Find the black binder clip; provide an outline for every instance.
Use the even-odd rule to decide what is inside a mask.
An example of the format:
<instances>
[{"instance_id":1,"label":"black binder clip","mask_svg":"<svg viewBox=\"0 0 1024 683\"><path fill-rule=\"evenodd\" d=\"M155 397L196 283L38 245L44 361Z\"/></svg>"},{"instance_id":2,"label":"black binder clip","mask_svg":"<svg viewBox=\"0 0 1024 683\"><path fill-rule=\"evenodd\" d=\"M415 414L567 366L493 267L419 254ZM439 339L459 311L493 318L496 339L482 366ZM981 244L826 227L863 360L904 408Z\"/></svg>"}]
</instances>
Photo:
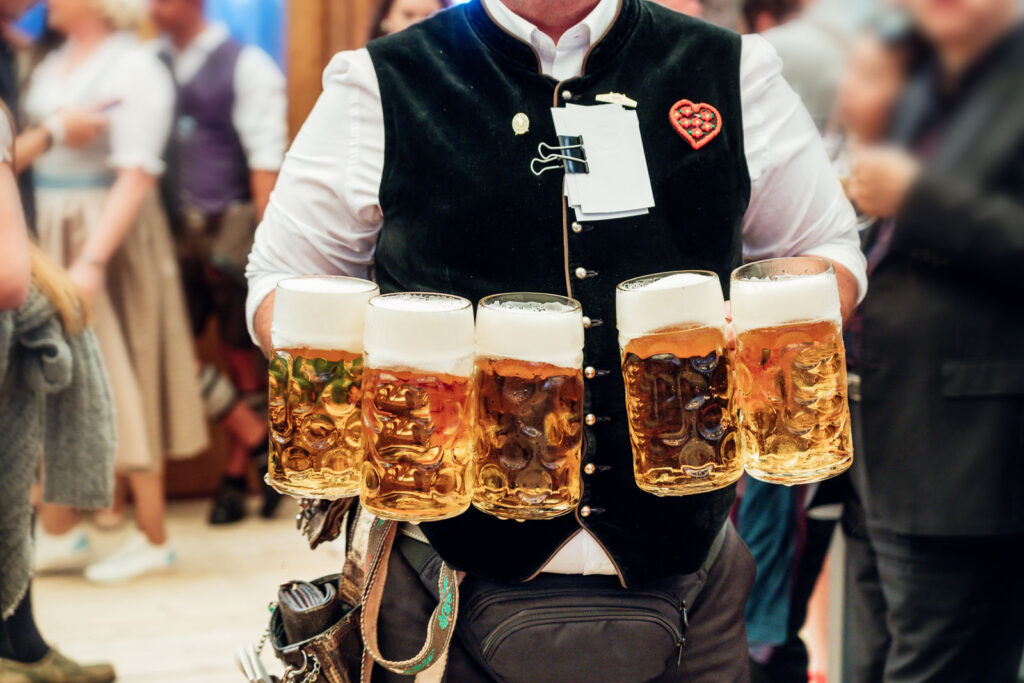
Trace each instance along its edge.
<instances>
[{"instance_id":1,"label":"black binder clip","mask_svg":"<svg viewBox=\"0 0 1024 683\"><path fill-rule=\"evenodd\" d=\"M564 168L566 173L589 173L589 168L582 136L558 136L559 146L552 146L542 142L538 146L538 157L531 160L530 169L535 176L539 176L546 171ZM538 166L538 164L549 164L545 166Z\"/></svg>"}]
</instances>

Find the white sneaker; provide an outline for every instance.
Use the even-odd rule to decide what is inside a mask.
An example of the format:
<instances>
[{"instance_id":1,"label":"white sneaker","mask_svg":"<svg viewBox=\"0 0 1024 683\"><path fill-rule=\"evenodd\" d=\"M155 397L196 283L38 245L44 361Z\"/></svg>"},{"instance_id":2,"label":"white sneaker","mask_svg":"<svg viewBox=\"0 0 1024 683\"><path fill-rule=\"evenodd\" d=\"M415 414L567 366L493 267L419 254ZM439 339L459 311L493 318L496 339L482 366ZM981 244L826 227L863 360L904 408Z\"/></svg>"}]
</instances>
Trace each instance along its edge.
<instances>
[{"instance_id":1,"label":"white sneaker","mask_svg":"<svg viewBox=\"0 0 1024 683\"><path fill-rule=\"evenodd\" d=\"M114 583L126 581L147 574L171 569L175 563L175 553L173 548L168 542L158 546L151 544L143 534L135 531L129 540L117 550L107 557L87 567L84 573L87 579L96 583Z\"/></svg>"},{"instance_id":2,"label":"white sneaker","mask_svg":"<svg viewBox=\"0 0 1024 683\"><path fill-rule=\"evenodd\" d=\"M50 535L38 529L36 536L34 559L35 572L40 573L75 570L83 569L92 559L92 550L90 538L80 523L66 533L59 535Z\"/></svg>"}]
</instances>

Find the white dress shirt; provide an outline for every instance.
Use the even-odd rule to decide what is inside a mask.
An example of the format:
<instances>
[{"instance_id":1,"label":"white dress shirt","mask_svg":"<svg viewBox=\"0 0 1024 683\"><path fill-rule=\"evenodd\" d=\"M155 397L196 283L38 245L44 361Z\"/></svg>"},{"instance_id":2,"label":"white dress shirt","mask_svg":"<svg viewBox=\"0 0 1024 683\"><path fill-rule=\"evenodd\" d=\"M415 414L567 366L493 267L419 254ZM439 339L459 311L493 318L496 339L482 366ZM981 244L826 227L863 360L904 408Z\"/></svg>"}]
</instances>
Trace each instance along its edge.
<instances>
[{"instance_id":1,"label":"white dress shirt","mask_svg":"<svg viewBox=\"0 0 1024 683\"><path fill-rule=\"evenodd\" d=\"M367 277L371 269L377 237L383 221L379 198L384 161L384 123L379 86L368 51L363 49L338 53L324 71L324 90L289 151L249 259L247 315L251 331L255 310L281 279L297 274L323 273ZM743 254L748 260L798 254L826 256L845 266L857 278L861 297L866 291L866 263L859 246L855 215L834 175L817 130L798 98L781 76L781 63L770 46L758 36L743 37L740 65L740 84L745 151L751 182L751 199L743 221ZM580 76L587 51L607 31L617 14L618 0L602 0L582 22L566 31L557 43L496 0L482 0L489 14L503 29L532 46L541 58L543 72L559 79ZM615 574L614 565L590 533L576 535L549 563L544 571L580 574Z\"/></svg>"},{"instance_id":2,"label":"white dress shirt","mask_svg":"<svg viewBox=\"0 0 1024 683\"><path fill-rule=\"evenodd\" d=\"M287 102L285 77L271 57L261 49L253 45L245 45L240 53L234 76L234 102L231 114L233 125L238 134L245 152L250 170L276 171L280 169L287 145ZM179 84L185 85L197 74L212 53L230 37L227 27L219 22L208 25L184 50L179 50L165 37L158 41L159 48L170 56L175 78Z\"/></svg>"},{"instance_id":3,"label":"white dress shirt","mask_svg":"<svg viewBox=\"0 0 1024 683\"><path fill-rule=\"evenodd\" d=\"M49 54L35 69L25 97L25 109L31 121L37 124L65 107L100 105L117 102L109 111L108 134L100 136L86 148L76 149L56 145L36 160L32 168L36 174L57 178L76 178L102 175L116 169L140 169L156 177L164 172L163 155L172 125L174 102L174 87L168 71L145 46L129 33L117 33L110 36L85 59L69 70L70 45L66 44Z\"/></svg>"}]
</instances>

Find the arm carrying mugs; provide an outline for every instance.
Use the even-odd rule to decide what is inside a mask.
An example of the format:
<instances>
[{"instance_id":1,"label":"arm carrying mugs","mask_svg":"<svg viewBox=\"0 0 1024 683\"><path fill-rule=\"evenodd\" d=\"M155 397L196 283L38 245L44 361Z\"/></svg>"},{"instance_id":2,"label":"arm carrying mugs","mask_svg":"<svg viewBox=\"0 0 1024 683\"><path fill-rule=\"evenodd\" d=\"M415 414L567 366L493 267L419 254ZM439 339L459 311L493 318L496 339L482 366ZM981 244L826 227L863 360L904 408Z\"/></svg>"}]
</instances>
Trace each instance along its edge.
<instances>
[{"instance_id":1,"label":"arm carrying mugs","mask_svg":"<svg viewBox=\"0 0 1024 683\"><path fill-rule=\"evenodd\" d=\"M550 519L573 511L581 498L580 466L583 435L583 324L580 303L566 297L534 293L511 293L487 297L479 303L476 325L475 414L473 448L476 482L473 505L482 511L499 517L523 520Z\"/></svg>"},{"instance_id":2,"label":"arm carrying mugs","mask_svg":"<svg viewBox=\"0 0 1024 683\"><path fill-rule=\"evenodd\" d=\"M357 495L362 454L360 404L364 312L367 301L378 292L377 286L370 281L343 277L300 277L283 280L277 287L271 336L273 348L269 368L269 406L270 448L267 481L277 491L297 497L334 499Z\"/></svg>"},{"instance_id":3,"label":"arm carrying mugs","mask_svg":"<svg viewBox=\"0 0 1024 683\"><path fill-rule=\"evenodd\" d=\"M727 347L724 300L718 276L707 271L680 271L645 276L620 283L616 293L616 313L635 477L640 489L659 496L691 495L719 489L736 482L743 473L731 407L732 377Z\"/></svg>"},{"instance_id":4,"label":"arm carrying mugs","mask_svg":"<svg viewBox=\"0 0 1024 683\"><path fill-rule=\"evenodd\" d=\"M731 305L736 338L735 370L741 447L748 475L764 481L792 485L820 481L844 472L852 462L852 442L846 380L845 351L842 338L840 300L835 271L826 260L810 257L792 257L755 262L733 271L731 282Z\"/></svg>"},{"instance_id":5,"label":"arm carrying mugs","mask_svg":"<svg viewBox=\"0 0 1024 683\"><path fill-rule=\"evenodd\" d=\"M365 361L362 404L364 455L360 492L361 504L377 517L408 521L433 521L457 516L469 508L472 491L472 471L470 459L471 404L470 400L474 350L474 324L472 303L458 296L424 293L403 293L373 297L367 306L364 345Z\"/></svg>"}]
</instances>

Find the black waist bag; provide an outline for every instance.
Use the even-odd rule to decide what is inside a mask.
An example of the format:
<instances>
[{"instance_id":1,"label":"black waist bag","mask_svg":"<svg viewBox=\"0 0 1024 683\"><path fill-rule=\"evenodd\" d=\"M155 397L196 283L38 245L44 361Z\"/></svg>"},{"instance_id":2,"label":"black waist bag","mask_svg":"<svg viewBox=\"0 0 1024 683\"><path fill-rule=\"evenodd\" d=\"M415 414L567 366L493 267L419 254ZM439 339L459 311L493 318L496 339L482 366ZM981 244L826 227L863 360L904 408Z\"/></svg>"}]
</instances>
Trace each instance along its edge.
<instances>
[{"instance_id":1,"label":"black waist bag","mask_svg":"<svg viewBox=\"0 0 1024 683\"><path fill-rule=\"evenodd\" d=\"M674 577L637 588L623 589L616 577L543 574L525 584L510 586L469 574L460 586L460 606L455 635L488 674L504 683L641 683L680 666L685 640L686 600L700 589L697 575ZM397 545L418 574L425 588L436 595L440 558L425 544L403 537Z\"/></svg>"}]
</instances>

